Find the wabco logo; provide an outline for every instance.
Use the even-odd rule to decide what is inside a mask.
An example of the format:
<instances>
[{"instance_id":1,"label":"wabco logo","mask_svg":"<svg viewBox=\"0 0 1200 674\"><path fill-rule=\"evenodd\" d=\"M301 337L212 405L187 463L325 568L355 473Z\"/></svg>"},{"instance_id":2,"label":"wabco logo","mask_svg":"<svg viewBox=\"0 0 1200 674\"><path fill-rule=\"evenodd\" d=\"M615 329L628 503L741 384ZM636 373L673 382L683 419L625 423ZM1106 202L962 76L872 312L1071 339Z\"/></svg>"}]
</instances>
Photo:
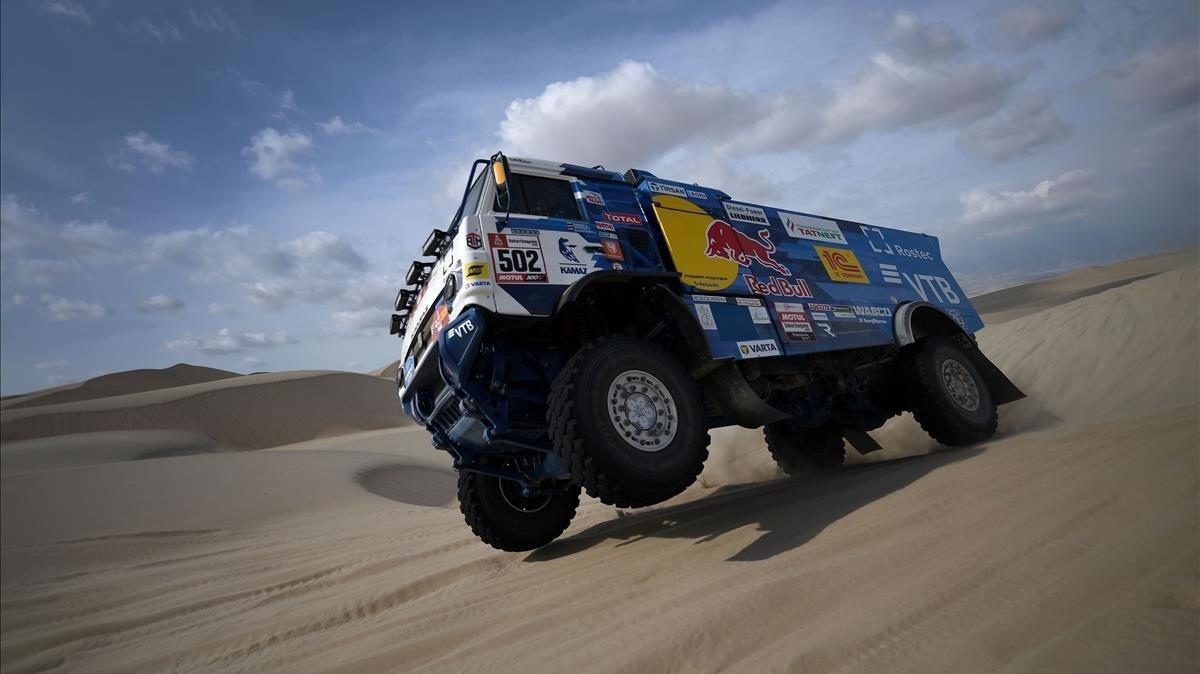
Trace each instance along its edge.
<instances>
[{"instance_id":1,"label":"wabco logo","mask_svg":"<svg viewBox=\"0 0 1200 674\"><path fill-rule=\"evenodd\" d=\"M462 323L452 328L448 332L449 339L455 339L466 335L474 331L475 327L469 318Z\"/></svg>"},{"instance_id":2,"label":"wabco logo","mask_svg":"<svg viewBox=\"0 0 1200 674\"><path fill-rule=\"evenodd\" d=\"M817 253L831 280L854 283L869 283L869 280L853 252L849 250L814 246L814 249Z\"/></svg>"},{"instance_id":3,"label":"wabco logo","mask_svg":"<svg viewBox=\"0 0 1200 674\"><path fill-rule=\"evenodd\" d=\"M772 258L776 248L770 237L769 229L759 230L757 239L744 234L725 221L715 220L708 226L706 256L731 260L742 266L749 267L752 259L773 270L786 276L792 276L791 271Z\"/></svg>"},{"instance_id":4,"label":"wabco logo","mask_svg":"<svg viewBox=\"0 0 1200 674\"><path fill-rule=\"evenodd\" d=\"M777 343L773 340L756 340L752 341L737 342L737 344L741 358L754 358L779 355L780 352Z\"/></svg>"}]
</instances>

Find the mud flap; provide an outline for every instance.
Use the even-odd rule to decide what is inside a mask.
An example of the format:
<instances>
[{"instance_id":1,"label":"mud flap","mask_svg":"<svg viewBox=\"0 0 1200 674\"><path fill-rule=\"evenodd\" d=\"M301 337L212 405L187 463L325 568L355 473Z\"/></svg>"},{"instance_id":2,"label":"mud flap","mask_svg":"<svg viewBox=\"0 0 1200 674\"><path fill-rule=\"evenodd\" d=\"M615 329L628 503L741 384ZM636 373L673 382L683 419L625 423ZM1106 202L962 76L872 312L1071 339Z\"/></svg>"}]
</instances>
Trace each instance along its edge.
<instances>
[{"instance_id":1,"label":"mud flap","mask_svg":"<svg viewBox=\"0 0 1200 674\"><path fill-rule=\"evenodd\" d=\"M734 361L729 360L701 380L701 388L705 399L713 403L723 417L746 428L757 428L773 422L789 418L789 415L769 405L752 389L741 373Z\"/></svg>"},{"instance_id":2,"label":"mud flap","mask_svg":"<svg viewBox=\"0 0 1200 674\"><path fill-rule=\"evenodd\" d=\"M868 433L863 431L847 429L843 431L843 436L857 452L864 455L882 449L882 448Z\"/></svg>"},{"instance_id":3,"label":"mud flap","mask_svg":"<svg viewBox=\"0 0 1200 674\"><path fill-rule=\"evenodd\" d=\"M1025 398L1025 394L994 364L984 355L977 346L969 352L972 356L974 363L979 370L988 386L997 406Z\"/></svg>"}]
</instances>

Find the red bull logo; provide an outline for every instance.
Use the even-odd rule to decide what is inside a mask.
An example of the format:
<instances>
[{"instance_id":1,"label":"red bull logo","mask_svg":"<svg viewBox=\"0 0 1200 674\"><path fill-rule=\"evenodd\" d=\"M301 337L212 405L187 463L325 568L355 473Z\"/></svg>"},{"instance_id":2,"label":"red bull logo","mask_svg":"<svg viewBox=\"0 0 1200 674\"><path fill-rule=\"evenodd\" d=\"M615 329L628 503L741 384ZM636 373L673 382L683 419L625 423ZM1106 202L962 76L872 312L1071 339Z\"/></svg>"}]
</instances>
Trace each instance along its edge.
<instances>
[{"instance_id":1,"label":"red bull logo","mask_svg":"<svg viewBox=\"0 0 1200 674\"><path fill-rule=\"evenodd\" d=\"M769 229L760 230L756 239L741 232L725 221L717 219L708 226L706 256L713 258L721 258L733 261L742 266L751 267L751 259L785 276L792 276L791 271L773 259L776 248L770 237Z\"/></svg>"}]
</instances>

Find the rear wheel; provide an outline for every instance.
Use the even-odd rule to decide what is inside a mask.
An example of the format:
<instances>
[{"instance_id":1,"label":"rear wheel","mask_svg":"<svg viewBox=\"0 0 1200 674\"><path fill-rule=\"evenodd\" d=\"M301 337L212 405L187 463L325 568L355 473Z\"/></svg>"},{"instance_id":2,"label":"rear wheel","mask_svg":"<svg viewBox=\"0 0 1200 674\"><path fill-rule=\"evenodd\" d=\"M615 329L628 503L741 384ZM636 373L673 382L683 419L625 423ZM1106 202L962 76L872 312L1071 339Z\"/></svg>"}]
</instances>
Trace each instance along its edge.
<instances>
[{"instance_id":1,"label":"rear wheel","mask_svg":"<svg viewBox=\"0 0 1200 674\"><path fill-rule=\"evenodd\" d=\"M685 369L668 354L647 340L617 335L587 344L571 358L555 380L551 391L548 419L555 451L568 468L574 481L603 503L620 507L636 507L656 504L678 494L694 482L707 457L708 433L697 387Z\"/></svg>"},{"instance_id":2,"label":"rear wheel","mask_svg":"<svg viewBox=\"0 0 1200 674\"><path fill-rule=\"evenodd\" d=\"M562 534L574 517L579 501L579 487L572 484L566 484L558 491L548 491L536 494L523 494L519 482L466 471L458 474L458 493L460 509L473 532L484 542L499 550L510 551L527 551L546 545Z\"/></svg>"},{"instance_id":3,"label":"rear wheel","mask_svg":"<svg viewBox=\"0 0 1200 674\"><path fill-rule=\"evenodd\" d=\"M926 432L939 443L949 446L962 446L988 439L995 433L998 421L997 408L987 384L964 349L948 337L936 336L921 340L916 351L909 357L909 403L915 418Z\"/></svg>"},{"instance_id":4,"label":"rear wheel","mask_svg":"<svg viewBox=\"0 0 1200 674\"><path fill-rule=\"evenodd\" d=\"M772 457L783 472L791 476L799 476L810 475L837 469L843 464L845 455L844 442L841 432L836 429L803 429L797 427L789 421L780 421L768 425L763 429L766 443Z\"/></svg>"}]
</instances>

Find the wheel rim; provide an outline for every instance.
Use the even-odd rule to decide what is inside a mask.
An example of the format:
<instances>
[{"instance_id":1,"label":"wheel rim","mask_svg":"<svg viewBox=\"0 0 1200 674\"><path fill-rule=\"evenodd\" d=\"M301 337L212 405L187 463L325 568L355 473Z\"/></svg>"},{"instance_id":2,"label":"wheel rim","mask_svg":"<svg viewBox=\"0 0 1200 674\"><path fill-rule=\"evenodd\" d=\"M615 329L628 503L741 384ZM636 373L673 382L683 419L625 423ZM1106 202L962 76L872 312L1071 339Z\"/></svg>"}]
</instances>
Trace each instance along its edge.
<instances>
[{"instance_id":1,"label":"wheel rim","mask_svg":"<svg viewBox=\"0 0 1200 674\"><path fill-rule=\"evenodd\" d=\"M509 506L518 511L526 513L534 513L540 511L548 505L552 497L548 495L527 496L522 494L518 483L511 480L496 478L500 482L499 487L502 498Z\"/></svg>"},{"instance_id":2,"label":"wheel rim","mask_svg":"<svg viewBox=\"0 0 1200 674\"><path fill-rule=\"evenodd\" d=\"M666 387L659 379L648 373L640 370L629 370L618 375L610 385L607 398L609 419L615 430L632 447L644 452L657 452L669 445L675 436L679 423L676 403Z\"/></svg>"},{"instance_id":3,"label":"wheel rim","mask_svg":"<svg viewBox=\"0 0 1200 674\"><path fill-rule=\"evenodd\" d=\"M942 363L941 374L944 385L953 401L960 407L969 412L977 411L980 406L980 394L978 386L968 370L959 361L952 359L947 359Z\"/></svg>"}]
</instances>

